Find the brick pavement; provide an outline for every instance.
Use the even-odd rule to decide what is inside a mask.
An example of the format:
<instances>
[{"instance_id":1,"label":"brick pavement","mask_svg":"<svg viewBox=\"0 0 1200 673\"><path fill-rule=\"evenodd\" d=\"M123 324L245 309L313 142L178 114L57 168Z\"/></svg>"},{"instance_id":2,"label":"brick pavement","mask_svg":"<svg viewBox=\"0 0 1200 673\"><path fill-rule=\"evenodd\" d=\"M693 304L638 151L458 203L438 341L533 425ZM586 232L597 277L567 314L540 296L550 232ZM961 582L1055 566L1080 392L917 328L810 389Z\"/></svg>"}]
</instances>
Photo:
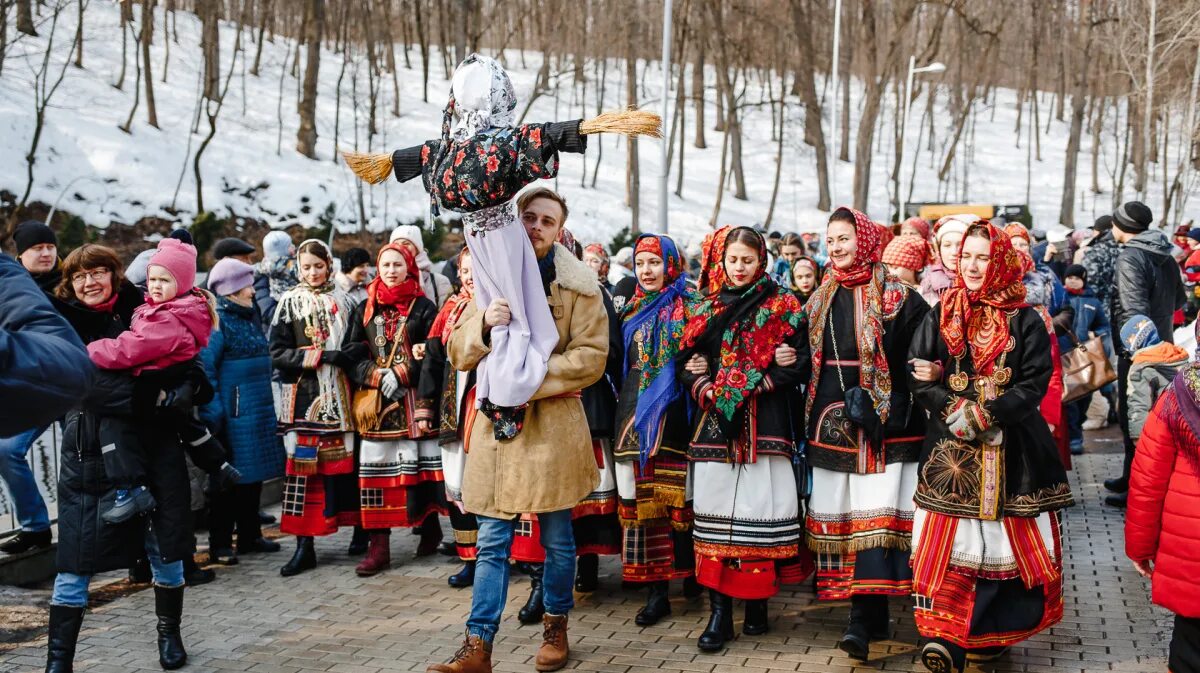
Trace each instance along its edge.
<instances>
[{"instance_id":1,"label":"brick pavement","mask_svg":"<svg viewBox=\"0 0 1200 673\"><path fill-rule=\"evenodd\" d=\"M395 570L364 580L353 576L354 561L343 554L349 535L345 533L318 542L320 569L284 580L277 573L288 554L243 557L240 566L219 569L219 581L187 592L184 635L192 671L246 671L266 673L419 671L453 652L460 642L470 591L449 589L444 578L458 567L442 557L411 561L416 538L402 533L393 537ZM760 638L741 637L718 655L701 655L694 644L708 617L704 599L684 600L674 585L674 616L650 629L632 623L642 595L621 590L616 559L602 560L600 592L579 598L571 623L572 669L623 673L655 670L720 673L924 671L916 657L917 637L910 613L897 604L892 611L898 626L893 640L873 645L871 662L857 665L834 647L848 610L846 604L817 604L808 586L784 592L771 601L772 632ZM1171 627L1169 614L1148 604L1147 587L1123 557L1122 514L1102 506L1101 479L1119 469L1120 455L1091 454L1077 459L1072 479L1080 505L1066 513L1066 616L1061 624L1033 639L984 671L1133 672L1166 671L1165 650ZM153 625L153 592L142 591L96 608L86 616L75 669L97 673L158 670ZM540 638L540 627L520 627L514 615L528 593L528 580L515 574L494 658L497 672L533 671L532 658ZM44 637L0 656L0 673L40 670L44 663Z\"/></svg>"}]
</instances>

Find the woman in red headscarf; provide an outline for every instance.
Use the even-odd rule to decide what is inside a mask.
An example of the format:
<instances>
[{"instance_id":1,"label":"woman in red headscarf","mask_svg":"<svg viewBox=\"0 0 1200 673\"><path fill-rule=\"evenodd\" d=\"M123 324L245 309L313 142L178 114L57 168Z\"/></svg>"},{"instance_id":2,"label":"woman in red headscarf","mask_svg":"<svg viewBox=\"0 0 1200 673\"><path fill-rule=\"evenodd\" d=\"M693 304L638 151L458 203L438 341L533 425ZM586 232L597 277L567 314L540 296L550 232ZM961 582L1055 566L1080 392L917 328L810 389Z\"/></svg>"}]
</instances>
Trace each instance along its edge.
<instances>
[{"instance_id":1,"label":"woman in red headscarf","mask_svg":"<svg viewBox=\"0 0 1200 673\"><path fill-rule=\"evenodd\" d=\"M908 561L917 463L925 432L924 415L914 408L905 373L910 338L930 310L918 292L893 276L882 262L883 228L858 211L843 207L832 214L825 236L830 259L827 274L807 304L812 371L806 399L807 455L814 477L805 530L808 548L817 554L818 597L822 600L851 600L850 619L838 646L854 659L867 660L871 641L889 637L888 596L908 596L912 585Z\"/></svg>"},{"instance_id":2,"label":"woman in red headscarf","mask_svg":"<svg viewBox=\"0 0 1200 673\"><path fill-rule=\"evenodd\" d=\"M416 414L418 429L422 435L431 433L437 436L440 447L450 522L453 529L457 553L464 566L448 579L448 584L456 589L468 587L474 584L478 524L474 515L466 511L462 501L462 485L466 459L465 437L469 435L469 419L473 418L474 403L475 370L457 371L449 364L445 345L453 328L474 297L473 261L468 248L463 247L458 256L457 265L461 291L449 297L438 313L429 331L420 379L417 385L417 403Z\"/></svg>"},{"instance_id":3,"label":"woman in red headscarf","mask_svg":"<svg viewBox=\"0 0 1200 673\"><path fill-rule=\"evenodd\" d=\"M422 291L415 257L408 248L395 242L382 247L377 258L378 275L367 287L368 297L351 314L343 348L354 360L345 370L355 387L353 408L360 444L358 459L362 525L371 535L367 555L355 570L359 576L370 576L390 567L390 528L421 526L431 514L447 513L440 451L433 429L417 427L418 387L426 339L438 310ZM440 527L432 545L440 541Z\"/></svg>"},{"instance_id":4,"label":"woman in red headscarf","mask_svg":"<svg viewBox=\"0 0 1200 673\"><path fill-rule=\"evenodd\" d=\"M1050 338L1041 317L1026 303L1022 261L1008 235L985 220L967 227L955 285L944 294L938 310L918 329L910 351L914 366L913 387L917 401L931 417L915 499L917 507L912 538L913 593L916 597L915 621L921 634L929 639L921 655L927 668L936 673L962 672L967 657L979 661L1000 657L1007 648L1060 621L1063 609L1061 541L1057 511L1074 502L1048 426L1037 410L1051 378Z\"/></svg>"},{"instance_id":5,"label":"woman in red headscarf","mask_svg":"<svg viewBox=\"0 0 1200 673\"><path fill-rule=\"evenodd\" d=\"M812 570L807 555L802 555L798 489L793 464L799 425L789 392L808 378L802 307L793 294L766 274L767 250L762 235L746 226L729 229L711 255L720 268L708 268L708 279L722 278L718 291L693 307L682 334L682 348L675 362L682 387L698 408L687 448L693 476L693 535L698 583L710 589L711 617L697 644L702 651L719 651L733 636L733 598L746 599L743 634L760 636L769 630L767 599L778 591L782 583L803 581Z\"/></svg>"}]
</instances>

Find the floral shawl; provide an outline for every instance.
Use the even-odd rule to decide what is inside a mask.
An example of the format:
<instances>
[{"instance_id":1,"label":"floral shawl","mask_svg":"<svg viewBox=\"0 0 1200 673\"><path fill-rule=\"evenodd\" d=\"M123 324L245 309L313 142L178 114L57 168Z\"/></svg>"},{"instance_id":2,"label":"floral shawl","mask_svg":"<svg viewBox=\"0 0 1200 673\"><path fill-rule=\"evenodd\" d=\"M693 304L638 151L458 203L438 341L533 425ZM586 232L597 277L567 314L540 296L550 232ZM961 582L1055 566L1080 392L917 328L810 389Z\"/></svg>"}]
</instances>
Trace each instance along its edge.
<instances>
[{"instance_id":1,"label":"floral shawl","mask_svg":"<svg viewBox=\"0 0 1200 673\"><path fill-rule=\"evenodd\" d=\"M773 361L775 348L799 329L804 308L789 290L778 285L766 272L766 246L761 234L755 233L761 262L755 278L743 288L726 287L718 294L712 295L697 305L683 331L683 349L691 349L701 340L719 339L719 365L714 378L714 404L718 411L718 422L727 437L737 437L739 424L735 420L754 390L764 379L766 371ZM721 260L721 276L728 278L723 266L725 241L732 228L720 236L720 246L706 252L706 258Z\"/></svg>"},{"instance_id":2,"label":"floral shawl","mask_svg":"<svg viewBox=\"0 0 1200 673\"><path fill-rule=\"evenodd\" d=\"M1003 352L1010 337L1009 319L1006 312L1027 305L1025 299L1026 287L1021 281L1027 264L1012 245L1010 236L987 220L982 220L968 228L963 241L976 229L985 228L991 240L990 262L981 288L977 291L968 290L961 274L956 277L954 286L944 293L941 303L940 332L951 356L962 357L969 347L974 371L979 374L990 375L996 358Z\"/></svg>"},{"instance_id":3,"label":"floral shawl","mask_svg":"<svg viewBox=\"0 0 1200 673\"><path fill-rule=\"evenodd\" d=\"M639 441L641 467L645 468L647 460L657 451L662 422L667 409L682 394L676 378L676 362L686 322L686 305L695 299L688 289L682 256L673 240L666 236L643 234L636 241L635 254L646 252L660 257L664 264L664 280L661 289L648 292L639 284L631 300L621 311L623 343L626 354L638 354L640 371L634 425ZM630 363L626 357L625 376L629 375ZM641 348L635 344L635 338L640 336Z\"/></svg>"},{"instance_id":4,"label":"floral shawl","mask_svg":"<svg viewBox=\"0 0 1200 673\"><path fill-rule=\"evenodd\" d=\"M829 314L838 287L850 289L865 285L865 310L857 334L857 348L859 356L859 385L869 394L881 424L886 423L890 412L892 385L889 366L884 348L884 322L895 318L903 303L906 288L881 262L884 235L882 226L872 221L861 211L845 208L853 214L857 241L855 257L848 269L839 269L831 264L820 285L809 299L805 308L809 316L809 341L811 353L812 373L806 401L806 416L812 412L824 360L824 332L830 324Z\"/></svg>"},{"instance_id":5,"label":"floral shawl","mask_svg":"<svg viewBox=\"0 0 1200 673\"><path fill-rule=\"evenodd\" d=\"M699 292L703 295L712 295L719 291L725 284L726 280L723 259L725 239L733 228L727 225L711 232L704 237L702 244L702 263L698 286Z\"/></svg>"}]
</instances>

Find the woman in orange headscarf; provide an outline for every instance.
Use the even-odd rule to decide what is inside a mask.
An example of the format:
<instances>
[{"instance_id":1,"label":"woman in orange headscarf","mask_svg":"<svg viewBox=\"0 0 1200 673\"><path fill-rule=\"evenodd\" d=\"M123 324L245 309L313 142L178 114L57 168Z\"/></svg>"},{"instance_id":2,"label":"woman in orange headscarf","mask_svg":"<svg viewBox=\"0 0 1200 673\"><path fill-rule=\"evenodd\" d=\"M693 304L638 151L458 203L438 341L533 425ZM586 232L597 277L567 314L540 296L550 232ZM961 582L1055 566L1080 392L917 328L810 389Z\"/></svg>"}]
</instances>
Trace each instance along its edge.
<instances>
[{"instance_id":1,"label":"woman in orange headscarf","mask_svg":"<svg viewBox=\"0 0 1200 673\"><path fill-rule=\"evenodd\" d=\"M1061 540L1057 511L1074 503L1048 425L1037 410L1051 378L1050 339L1041 317L1026 302L1022 260L1006 233L984 220L966 229L955 285L944 293L939 309L918 329L910 351L914 366L913 389L917 400L931 418L917 490L912 543L913 592L916 598L915 620L920 634L929 639L921 654L927 668L938 673L962 672L967 658L980 661L998 658L1011 646L1060 621L1063 612Z\"/></svg>"}]
</instances>

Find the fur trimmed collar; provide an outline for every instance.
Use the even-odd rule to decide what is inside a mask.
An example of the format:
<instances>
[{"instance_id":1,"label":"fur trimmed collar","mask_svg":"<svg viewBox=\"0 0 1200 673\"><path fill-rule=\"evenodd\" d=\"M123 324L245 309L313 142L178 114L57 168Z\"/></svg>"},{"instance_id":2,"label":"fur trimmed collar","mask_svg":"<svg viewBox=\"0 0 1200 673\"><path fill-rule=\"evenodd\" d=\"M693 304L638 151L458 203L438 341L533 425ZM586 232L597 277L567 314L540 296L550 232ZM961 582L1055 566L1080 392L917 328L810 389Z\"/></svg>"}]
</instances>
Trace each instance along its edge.
<instances>
[{"instance_id":1,"label":"fur trimmed collar","mask_svg":"<svg viewBox=\"0 0 1200 673\"><path fill-rule=\"evenodd\" d=\"M554 283L558 284L561 288L575 292L585 296L593 296L599 294L600 288L599 281L594 270L575 257L574 253L556 241L555 246L554 263L556 276Z\"/></svg>"}]
</instances>

